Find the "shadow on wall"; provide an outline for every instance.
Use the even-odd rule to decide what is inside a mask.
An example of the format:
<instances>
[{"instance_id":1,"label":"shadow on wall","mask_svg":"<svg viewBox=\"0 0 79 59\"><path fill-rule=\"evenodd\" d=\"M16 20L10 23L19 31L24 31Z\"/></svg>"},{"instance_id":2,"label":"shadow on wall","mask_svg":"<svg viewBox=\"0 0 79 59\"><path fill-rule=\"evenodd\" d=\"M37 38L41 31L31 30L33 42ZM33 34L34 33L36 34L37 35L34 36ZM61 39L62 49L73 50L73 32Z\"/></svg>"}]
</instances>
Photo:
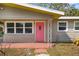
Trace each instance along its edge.
<instances>
[{"instance_id":1,"label":"shadow on wall","mask_svg":"<svg viewBox=\"0 0 79 59\"><path fill-rule=\"evenodd\" d=\"M3 33L4 32L0 31L0 43L3 42Z\"/></svg>"},{"instance_id":2,"label":"shadow on wall","mask_svg":"<svg viewBox=\"0 0 79 59\"><path fill-rule=\"evenodd\" d=\"M55 42L63 42L61 43L66 42L72 42L74 38L73 34L75 33L73 33L61 32L57 32L57 34L55 36Z\"/></svg>"},{"instance_id":3,"label":"shadow on wall","mask_svg":"<svg viewBox=\"0 0 79 59\"><path fill-rule=\"evenodd\" d=\"M3 42L3 33L4 35L3 28L3 22L0 21L0 43Z\"/></svg>"}]
</instances>

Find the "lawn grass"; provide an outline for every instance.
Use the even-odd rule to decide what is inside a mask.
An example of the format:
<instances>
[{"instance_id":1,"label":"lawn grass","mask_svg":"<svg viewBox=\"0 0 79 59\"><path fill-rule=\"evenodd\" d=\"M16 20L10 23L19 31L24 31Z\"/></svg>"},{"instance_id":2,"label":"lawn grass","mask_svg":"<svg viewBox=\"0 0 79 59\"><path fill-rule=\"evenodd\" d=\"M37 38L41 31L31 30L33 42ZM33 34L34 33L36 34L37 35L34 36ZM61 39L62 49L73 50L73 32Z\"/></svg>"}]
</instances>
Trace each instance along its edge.
<instances>
[{"instance_id":1,"label":"lawn grass","mask_svg":"<svg viewBox=\"0 0 79 59\"><path fill-rule=\"evenodd\" d=\"M57 45L56 43L54 47L53 45L53 47L48 49L48 54L51 56L79 56L79 47L71 43L57 43Z\"/></svg>"}]
</instances>

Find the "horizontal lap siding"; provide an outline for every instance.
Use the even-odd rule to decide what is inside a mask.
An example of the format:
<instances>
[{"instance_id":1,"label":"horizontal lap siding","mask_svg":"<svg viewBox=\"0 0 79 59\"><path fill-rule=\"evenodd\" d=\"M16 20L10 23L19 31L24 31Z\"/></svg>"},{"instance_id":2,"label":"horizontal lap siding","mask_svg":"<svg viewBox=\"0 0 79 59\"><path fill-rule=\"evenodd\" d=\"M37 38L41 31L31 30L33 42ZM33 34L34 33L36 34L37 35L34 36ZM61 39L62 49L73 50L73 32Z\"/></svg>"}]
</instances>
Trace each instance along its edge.
<instances>
[{"instance_id":1,"label":"horizontal lap siding","mask_svg":"<svg viewBox=\"0 0 79 59\"><path fill-rule=\"evenodd\" d=\"M34 22L36 21L32 21L33 23L32 28L33 26L33 33L27 33L25 34L21 33L23 34L19 33L15 34L16 33L5 33L3 38L3 42L8 43L30 43L35 42L35 26ZM16 22L15 20L14 22ZM6 30L5 29L5 31L6 31Z\"/></svg>"},{"instance_id":2,"label":"horizontal lap siding","mask_svg":"<svg viewBox=\"0 0 79 59\"><path fill-rule=\"evenodd\" d=\"M10 21L18 21L16 20L21 21L30 21L28 20L32 21L32 20L36 21L43 20L41 21L46 20L52 19L51 18L51 16L43 14L37 13L34 12L21 9L8 7L4 7L4 10L1 10L0 13L0 20L4 20L4 22L12 20ZM22 42L35 42L35 32L36 34L35 29L35 24L34 26L34 33L32 34L4 34L3 41L4 42L19 42L17 43ZM47 36L44 37L47 39ZM49 33L45 34L46 35ZM47 41L46 39L45 42ZM46 26L47 26L47 25L46 24Z\"/></svg>"},{"instance_id":3,"label":"horizontal lap siding","mask_svg":"<svg viewBox=\"0 0 79 59\"><path fill-rule=\"evenodd\" d=\"M27 19L30 20L28 19L36 20L34 19L38 20L36 19L42 20L43 19L45 20L48 19L52 18L48 15L37 13L34 12L21 9L8 7L4 7L4 10L1 10L0 13L0 19L15 20L18 19Z\"/></svg>"},{"instance_id":4,"label":"horizontal lap siding","mask_svg":"<svg viewBox=\"0 0 79 59\"><path fill-rule=\"evenodd\" d=\"M35 33L36 33L35 26L35 22L37 21L34 21L33 30L35 31L31 34L32 33L28 34L30 33L26 34L4 34L3 41L3 42L8 43L32 43L36 42ZM45 31L45 38L44 42L48 42L47 35L48 34L47 31L48 30L47 23L49 21L45 21L45 28L46 26Z\"/></svg>"},{"instance_id":5,"label":"horizontal lap siding","mask_svg":"<svg viewBox=\"0 0 79 59\"><path fill-rule=\"evenodd\" d=\"M6 34L5 33L3 42L14 43L30 43L35 42L34 37L34 35L32 34Z\"/></svg>"},{"instance_id":6,"label":"horizontal lap siding","mask_svg":"<svg viewBox=\"0 0 79 59\"><path fill-rule=\"evenodd\" d=\"M75 23L73 22L77 20L58 20L56 21L55 19L53 22L53 31L52 29L53 33L52 39L53 37L52 42L72 42L75 38L79 38L79 31L77 31L77 32L73 30L74 28L73 29L74 24ZM68 21L68 31L66 32L58 32L57 29L57 21L64 21ZM78 19L78 21L79 21L79 20Z\"/></svg>"}]
</instances>

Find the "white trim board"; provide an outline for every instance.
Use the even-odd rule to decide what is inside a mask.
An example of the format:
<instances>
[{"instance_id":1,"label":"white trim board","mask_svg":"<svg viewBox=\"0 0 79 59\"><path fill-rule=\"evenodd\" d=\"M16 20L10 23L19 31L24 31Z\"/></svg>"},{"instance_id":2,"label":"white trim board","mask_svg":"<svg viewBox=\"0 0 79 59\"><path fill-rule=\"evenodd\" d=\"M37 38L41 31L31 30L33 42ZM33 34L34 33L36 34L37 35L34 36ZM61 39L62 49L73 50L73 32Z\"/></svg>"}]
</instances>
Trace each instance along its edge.
<instances>
[{"instance_id":1,"label":"white trim board","mask_svg":"<svg viewBox=\"0 0 79 59\"><path fill-rule=\"evenodd\" d=\"M5 34L33 34L34 32L34 21L6 21L5 24ZM25 33L24 28L25 28L23 24L23 33L16 33L16 24L15 23L26 23L24 22L28 23L32 23L32 33ZM7 33L7 23L14 23L14 29L14 33Z\"/></svg>"},{"instance_id":2,"label":"white trim board","mask_svg":"<svg viewBox=\"0 0 79 59\"><path fill-rule=\"evenodd\" d=\"M79 22L79 21L74 21L74 26L73 27L74 31L79 31L79 30L76 30L75 27L75 23L78 22Z\"/></svg>"},{"instance_id":3,"label":"white trim board","mask_svg":"<svg viewBox=\"0 0 79 59\"><path fill-rule=\"evenodd\" d=\"M79 16L62 16L60 17L58 18L60 19L79 19Z\"/></svg>"},{"instance_id":4,"label":"white trim board","mask_svg":"<svg viewBox=\"0 0 79 59\"><path fill-rule=\"evenodd\" d=\"M57 24L57 31L60 32L64 32L68 31L68 21L58 21ZM59 30L59 23L62 22L62 23L66 22L66 30Z\"/></svg>"}]
</instances>

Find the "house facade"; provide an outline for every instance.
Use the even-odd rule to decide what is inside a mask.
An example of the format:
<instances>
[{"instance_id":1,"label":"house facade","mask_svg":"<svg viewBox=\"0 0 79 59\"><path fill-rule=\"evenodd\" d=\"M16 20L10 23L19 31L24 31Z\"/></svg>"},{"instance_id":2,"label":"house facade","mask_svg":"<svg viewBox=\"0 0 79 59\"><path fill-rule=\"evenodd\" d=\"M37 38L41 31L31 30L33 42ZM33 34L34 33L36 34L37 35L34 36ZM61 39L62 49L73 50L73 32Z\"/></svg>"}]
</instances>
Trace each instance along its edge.
<instances>
[{"instance_id":1,"label":"house facade","mask_svg":"<svg viewBox=\"0 0 79 59\"><path fill-rule=\"evenodd\" d=\"M7 43L37 43L52 42L71 42L75 39L73 38L78 38L79 30L79 20L78 22L79 17L71 17L63 16L64 14L64 12L59 11L55 10L51 10L36 6L31 5L29 4L13 3L14 4L2 3L4 4L0 4L1 5L0 8L0 22L4 23L3 24L3 31L4 33L2 42Z\"/></svg>"}]
</instances>

